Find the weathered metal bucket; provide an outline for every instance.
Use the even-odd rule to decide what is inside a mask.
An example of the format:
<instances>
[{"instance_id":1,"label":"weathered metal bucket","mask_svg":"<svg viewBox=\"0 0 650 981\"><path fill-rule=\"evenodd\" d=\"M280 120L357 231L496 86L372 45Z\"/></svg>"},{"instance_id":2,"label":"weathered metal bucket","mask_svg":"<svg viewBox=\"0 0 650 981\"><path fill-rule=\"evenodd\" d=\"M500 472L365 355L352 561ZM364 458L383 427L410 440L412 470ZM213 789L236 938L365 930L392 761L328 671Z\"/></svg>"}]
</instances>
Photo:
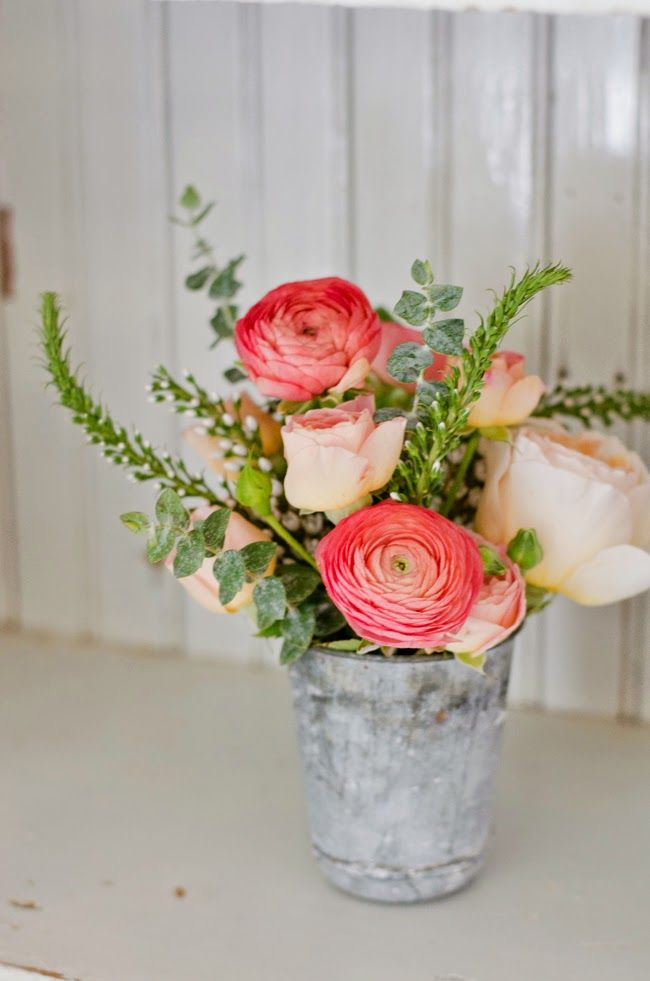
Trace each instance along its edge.
<instances>
[{"instance_id":1,"label":"weathered metal bucket","mask_svg":"<svg viewBox=\"0 0 650 981\"><path fill-rule=\"evenodd\" d=\"M313 852L323 873L335 885L352 894L374 900L403 903L432 899L459 889L475 877L483 861L490 825L494 778L498 759L513 643L512 639L488 652L485 677L455 661L438 657L355 655L312 649L290 667L308 803Z\"/></svg>"}]
</instances>

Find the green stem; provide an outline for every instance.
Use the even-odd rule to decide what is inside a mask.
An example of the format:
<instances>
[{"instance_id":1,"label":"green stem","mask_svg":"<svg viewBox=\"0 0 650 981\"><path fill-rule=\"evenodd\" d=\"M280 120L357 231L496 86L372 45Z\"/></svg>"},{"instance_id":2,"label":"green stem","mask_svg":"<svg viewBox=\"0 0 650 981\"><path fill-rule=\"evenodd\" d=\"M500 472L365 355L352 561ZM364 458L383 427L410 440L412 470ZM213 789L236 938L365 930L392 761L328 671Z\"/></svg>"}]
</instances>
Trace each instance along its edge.
<instances>
[{"instance_id":1,"label":"green stem","mask_svg":"<svg viewBox=\"0 0 650 981\"><path fill-rule=\"evenodd\" d=\"M480 433L476 430L466 444L465 451L440 513L444 516L448 515L454 505L460 487L466 475L476 451L480 437Z\"/></svg>"},{"instance_id":2,"label":"green stem","mask_svg":"<svg viewBox=\"0 0 650 981\"><path fill-rule=\"evenodd\" d=\"M277 535L285 541L296 555L308 564L318 571L318 567L314 558L289 532L272 514L262 516L262 520L270 527L274 530Z\"/></svg>"}]
</instances>

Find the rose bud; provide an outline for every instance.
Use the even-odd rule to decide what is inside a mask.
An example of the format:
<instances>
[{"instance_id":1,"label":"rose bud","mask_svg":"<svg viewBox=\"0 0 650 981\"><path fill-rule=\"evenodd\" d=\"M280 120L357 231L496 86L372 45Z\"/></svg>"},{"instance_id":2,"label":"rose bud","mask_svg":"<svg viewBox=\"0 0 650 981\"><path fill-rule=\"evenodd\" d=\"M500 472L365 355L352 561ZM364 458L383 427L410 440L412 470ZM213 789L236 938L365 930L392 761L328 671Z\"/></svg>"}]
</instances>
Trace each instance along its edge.
<instances>
[{"instance_id":1,"label":"rose bud","mask_svg":"<svg viewBox=\"0 0 650 981\"><path fill-rule=\"evenodd\" d=\"M401 416L376 425L373 420L374 400L373 396L360 396L333 409L312 410L302 415L289 416L282 432L288 468L284 483L285 497L294 508L310 511L334 511L349 507L389 481L398 462L403 444L406 419Z\"/></svg>"},{"instance_id":2,"label":"rose bud","mask_svg":"<svg viewBox=\"0 0 650 981\"><path fill-rule=\"evenodd\" d=\"M355 285L339 278L330 277L286 284L269 292L236 323L235 336L237 351L249 374L264 395L291 401L305 401L335 387L340 391L342 383L347 388L361 385L379 346L379 321L364 293Z\"/></svg>"},{"instance_id":3,"label":"rose bud","mask_svg":"<svg viewBox=\"0 0 650 981\"><path fill-rule=\"evenodd\" d=\"M545 590L559 592L584 605L601 605L627 598L650 588L650 555L646 550L650 544L650 476L638 455L627 450L618 438L591 431L575 435L553 424L519 429L512 444L484 440L487 474L476 517L476 529L490 541L507 545L520 529L534 528L543 553L542 559L525 573L526 581Z\"/></svg>"},{"instance_id":4,"label":"rose bud","mask_svg":"<svg viewBox=\"0 0 650 981\"><path fill-rule=\"evenodd\" d=\"M472 406L467 424L474 428L482 428L517 425L527 419L535 409L545 389L543 381L537 376L524 374L524 356L513 351L501 351L494 355L489 369L484 376L484 382L479 399Z\"/></svg>"},{"instance_id":5,"label":"rose bud","mask_svg":"<svg viewBox=\"0 0 650 981\"><path fill-rule=\"evenodd\" d=\"M213 573L214 556L205 558L200 568L193 575L177 579L196 601L213 613L235 613L252 603L255 583L246 583L230 602L224 606L219 601L219 585ZM223 550L238 550L253 542L269 541L269 535L252 524L236 512L231 512L226 531ZM192 523L205 519L217 508L206 506L195 510L191 516ZM175 550L165 560L166 567L173 572ZM263 575L272 575L276 561L274 556Z\"/></svg>"},{"instance_id":6,"label":"rose bud","mask_svg":"<svg viewBox=\"0 0 650 981\"><path fill-rule=\"evenodd\" d=\"M317 563L330 598L360 637L384 645L402 648L443 648L454 639L468 617L483 583L483 565L477 544L470 534L458 525L427 508L390 501L385 501L350 514L320 541L316 553Z\"/></svg>"}]
</instances>

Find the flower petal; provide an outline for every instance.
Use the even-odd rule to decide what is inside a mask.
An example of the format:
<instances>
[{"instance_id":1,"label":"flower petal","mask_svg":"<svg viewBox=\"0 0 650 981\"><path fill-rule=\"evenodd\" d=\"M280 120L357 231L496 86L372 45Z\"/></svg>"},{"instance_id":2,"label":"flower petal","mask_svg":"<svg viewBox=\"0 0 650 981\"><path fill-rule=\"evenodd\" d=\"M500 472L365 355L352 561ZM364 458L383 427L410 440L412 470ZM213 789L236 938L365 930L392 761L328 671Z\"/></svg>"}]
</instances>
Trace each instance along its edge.
<instances>
[{"instance_id":1,"label":"flower petal","mask_svg":"<svg viewBox=\"0 0 650 981\"><path fill-rule=\"evenodd\" d=\"M619 545L603 550L594 558L580 566L563 584L560 591L575 602L590 606L609 604L638 594L650 588L650 554L639 548L629 545Z\"/></svg>"},{"instance_id":2,"label":"flower petal","mask_svg":"<svg viewBox=\"0 0 650 981\"><path fill-rule=\"evenodd\" d=\"M367 492L366 478L371 468L366 459L340 447L324 447L313 445L297 453L290 461L284 483L285 496L293 507L312 511L334 510L345 507L357 500Z\"/></svg>"},{"instance_id":3,"label":"flower petal","mask_svg":"<svg viewBox=\"0 0 650 981\"><path fill-rule=\"evenodd\" d=\"M360 452L369 462L372 469L366 491L372 491L384 486L390 480L399 460L403 445L406 422L406 417L397 417L378 425L362 446Z\"/></svg>"}]
</instances>

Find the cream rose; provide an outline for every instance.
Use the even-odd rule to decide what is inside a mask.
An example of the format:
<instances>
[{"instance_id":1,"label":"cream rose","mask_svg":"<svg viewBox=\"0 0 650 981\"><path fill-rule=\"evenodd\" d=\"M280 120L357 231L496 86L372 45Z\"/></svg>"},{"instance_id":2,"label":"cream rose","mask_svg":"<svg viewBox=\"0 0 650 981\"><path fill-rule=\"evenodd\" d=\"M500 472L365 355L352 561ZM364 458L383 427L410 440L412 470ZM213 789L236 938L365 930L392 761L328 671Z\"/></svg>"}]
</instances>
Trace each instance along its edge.
<instances>
[{"instance_id":1,"label":"cream rose","mask_svg":"<svg viewBox=\"0 0 650 981\"><path fill-rule=\"evenodd\" d=\"M650 475L637 454L628 451L618 438L591 431L575 435L556 425L522 427L511 444L486 440L483 449L487 464L487 475L476 518L476 529L492 542L507 544L520 528L535 528L544 553L542 561L525 574L528 582L548 590L559 592L584 605L603 605L633 596L650 587L650 483Z\"/></svg>"},{"instance_id":2,"label":"cream rose","mask_svg":"<svg viewBox=\"0 0 650 981\"><path fill-rule=\"evenodd\" d=\"M406 420L399 417L377 424L373 421L374 397L363 395L342 404L337 408L312 410L302 415L290 416L282 430L282 435L288 468L284 484L285 496L293 507L310 511L335 511L347 508L388 482L397 464L402 449Z\"/></svg>"},{"instance_id":3,"label":"cream rose","mask_svg":"<svg viewBox=\"0 0 650 981\"><path fill-rule=\"evenodd\" d=\"M224 606L219 602L219 585L213 574L214 557L207 557L199 569L193 575L177 579L196 601L213 613L235 613L252 603L255 583L246 583L230 602ZM269 535L252 524L236 512L232 512L228 521L223 548L227 550L239 550L252 542L269 541ZM192 523L205 519L217 508L206 506L195 510L191 515ZM173 573L174 551L165 560L166 567ZM266 570L264 575L272 575L276 561L274 557Z\"/></svg>"},{"instance_id":4,"label":"cream rose","mask_svg":"<svg viewBox=\"0 0 650 981\"><path fill-rule=\"evenodd\" d=\"M468 424L475 428L518 425L528 418L536 407L545 389L544 383L538 376L525 374L523 355L512 351L500 351L492 359L491 365L484 378L484 384L479 398L472 408L469 417Z\"/></svg>"}]
</instances>

